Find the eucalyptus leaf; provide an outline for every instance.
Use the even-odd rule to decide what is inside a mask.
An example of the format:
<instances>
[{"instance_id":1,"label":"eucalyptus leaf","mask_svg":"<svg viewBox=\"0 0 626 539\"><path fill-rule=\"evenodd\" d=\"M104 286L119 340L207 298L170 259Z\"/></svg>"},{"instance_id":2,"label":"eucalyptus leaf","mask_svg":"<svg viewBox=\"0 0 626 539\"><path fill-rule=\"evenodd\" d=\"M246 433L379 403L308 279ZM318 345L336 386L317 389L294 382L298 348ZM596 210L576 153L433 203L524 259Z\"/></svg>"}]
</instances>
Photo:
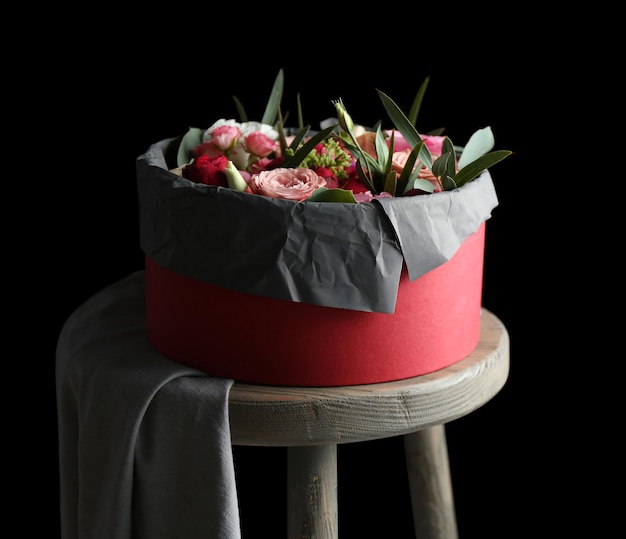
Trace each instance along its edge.
<instances>
[{"instance_id":1,"label":"eucalyptus leaf","mask_svg":"<svg viewBox=\"0 0 626 539\"><path fill-rule=\"evenodd\" d=\"M199 128L191 127L183 136L179 145L177 155L177 166L179 167L189 163L192 154L192 150L202 142L202 136L203 130Z\"/></svg>"},{"instance_id":2,"label":"eucalyptus leaf","mask_svg":"<svg viewBox=\"0 0 626 539\"><path fill-rule=\"evenodd\" d=\"M315 190L306 200L308 202L332 202L353 203L357 203L357 202L352 191L338 188L330 189L322 187Z\"/></svg>"},{"instance_id":3,"label":"eucalyptus leaf","mask_svg":"<svg viewBox=\"0 0 626 539\"><path fill-rule=\"evenodd\" d=\"M433 184L429 181L425 179L421 178L416 178L412 184L412 189L418 189L430 193L434 193L434 188Z\"/></svg>"},{"instance_id":4,"label":"eucalyptus leaf","mask_svg":"<svg viewBox=\"0 0 626 539\"><path fill-rule=\"evenodd\" d=\"M477 131L472 135L463 149L458 162L459 169L463 168L468 164L478 158L490 151L495 146L495 140L491 128L488 126Z\"/></svg>"}]
</instances>

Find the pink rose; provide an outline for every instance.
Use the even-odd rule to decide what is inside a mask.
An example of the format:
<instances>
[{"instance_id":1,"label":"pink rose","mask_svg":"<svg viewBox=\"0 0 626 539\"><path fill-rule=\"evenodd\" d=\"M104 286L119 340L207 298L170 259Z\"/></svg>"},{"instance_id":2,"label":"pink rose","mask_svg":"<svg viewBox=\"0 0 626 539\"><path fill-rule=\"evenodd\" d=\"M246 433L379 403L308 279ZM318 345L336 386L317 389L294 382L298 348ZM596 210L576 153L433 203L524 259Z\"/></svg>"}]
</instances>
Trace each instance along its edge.
<instances>
[{"instance_id":1,"label":"pink rose","mask_svg":"<svg viewBox=\"0 0 626 539\"><path fill-rule=\"evenodd\" d=\"M420 134L420 136L424 141L425 145L433 156L440 156L442 153L442 149L443 143L446 137L442 136L426 135Z\"/></svg>"},{"instance_id":2,"label":"pink rose","mask_svg":"<svg viewBox=\"0 0 626 539\"><path fill-rule=\"evenodd\" d=\"M256 131L247 135L244 140L244 149L249 153L259 157L266 157L276 149L278 145L276 141L273 140L265 134L260 131Z\"/></svg>"},{"instance_id":3,"label":"pink rose","mask_svg":"<svg viewBox=\"0 0 626 539\"><path fill-rule=\"evenodd\" d=\"M212 137L211 141L215 144L216 147L225 152L233 148L237 145L242 134L242 133L238 126L222 125L221 126L215 127L212 132Z\"/></svg>"},{"instance_id":4,"label":"pink rose","mask_svg":"<svg viewBox=\"0 0 626 539\"><path fill-rule=\"evenodd\" d=\"M250 174L257 174L265 170L269 170L279 168L283 161L283 157L277 157L271 158L263 157L253 162L250 166Z\"/></svg>"},{"instance_id":5,"label":"pink rose","mask_svg":"<svg viewBox=\"0 0 626 539\"><path fill-rule=\"evenodd\" d=\"M392 156L392 169L399 174L401 174L403 170L406 165L406 163L411 151L410 147L409 149L394 152ZM416 160L416 164L419 163L419 160Z\"/></svg>"},{"instance_id":6,"label":"pink rose","mask_svg":"<svg viewBox=\"0 0 626 539\"><path fill-rule=\"evenodd\" d=\"M224 154L224 152L212 141L207 141L200 144L193 149L193 153L194 157L198 157L204 155L210 157L216 157Z\"/></svg>"},{"instance_id":7,"label":"pink rose","mask_svg":"<svg viewBox=\"0 0 626 539\"><path fill-rule=\"evenodd\" d=\"M394 151L398 151L398 152L406 150L411 148L410 144L406 140L400 131L396 130L393 130L394 137ZM392 132L392 130L389 130L384 133L387 135L387 141L388 147L390 143L390 139Z\"/></svg>"},{"instance_id":8,"label":"pink rose","mask_svg":"<svg viewBox=\"0 0 626 539\"><path fill-rule=\"evenodd\" d=\"M313 170L305 168L277 168L272 170L267 170L251 176L249 184L249 188L251 192L256 194L274 198L280 198L297 201L301 201L305 200L317 189L321 187L326 187L326 181L315 173Z\"/></svg>"}]
</instances>

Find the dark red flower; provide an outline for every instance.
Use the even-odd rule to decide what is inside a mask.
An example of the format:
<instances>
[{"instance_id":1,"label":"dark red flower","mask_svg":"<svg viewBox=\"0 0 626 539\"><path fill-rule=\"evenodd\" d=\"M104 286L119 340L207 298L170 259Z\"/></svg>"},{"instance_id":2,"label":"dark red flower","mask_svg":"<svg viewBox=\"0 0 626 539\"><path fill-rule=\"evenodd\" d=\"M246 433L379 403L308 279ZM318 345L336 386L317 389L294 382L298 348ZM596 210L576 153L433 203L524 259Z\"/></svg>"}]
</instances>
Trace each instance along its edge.
<instances>
[{"instance_id":1,"label":"dark red flower","mask_svg":"<svg viewBox=\"0 0 626 539\"><path fill-rule=\"evenodd\" d=\"M228 187L227 177L223 170L228 166L229 159L222 155L214 157L210 157L206 155L199 155L191 164L184 167L183 172L184 177L194 182L209 185Z\"/></svg>"},{"instance_id":2,"label":"dark red flower","mask_svg":"<svg viewBox=\"0 0 626 539\"><path fill-rule=\"evenodd\" d=\"M351 190L354 193L363 193L369 190L356 176L351 176L346 184L343 188L347 190Z\"/></svg>"}]
</instances>

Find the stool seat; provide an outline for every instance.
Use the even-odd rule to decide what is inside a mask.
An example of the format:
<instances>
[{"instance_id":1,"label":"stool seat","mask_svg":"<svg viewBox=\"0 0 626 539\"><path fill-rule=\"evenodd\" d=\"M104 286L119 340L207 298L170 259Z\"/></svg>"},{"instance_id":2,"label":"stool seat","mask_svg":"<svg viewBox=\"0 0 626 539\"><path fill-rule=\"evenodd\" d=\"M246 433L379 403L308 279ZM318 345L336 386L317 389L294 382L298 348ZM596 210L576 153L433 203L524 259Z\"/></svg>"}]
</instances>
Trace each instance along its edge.
<instances>
[{"instance_id":1,"label":"stool seat","mask_svg":"<svg viewBox=\"0 0 626 539\"><path fill-rule=\"evenodd\" d=\"M477 347L467 358L439 371L413 378L385 383L335 387L287 387L258 385L236 382L230 390L229 408L232 442L238 445L267 446L290 446L356 442L401 435L448 422L468 414L490 400L504 385L509 373L509 336L502 322L488 310L482 308L480 338Z\"/></svg>"},{"instance_id":2,"label":"stool seat","mask_svg":"<svg viewBox=\"0 0 626 539\"><path fill-rule=\"evenodd\" d=\"M458 535L444 424L472 412L493 398L505 384L509 371L509 335L501 321L487 309L482 309L479 344L468 357L444 369L417 377L385 383L336 387L291 387L258 385L235 382L230 391L229 412L232 443L238 446L288 446L288 539L338 539L337 472L337 444L403 436L416 539L457 539Z\"/></svg>"}]
</instances>

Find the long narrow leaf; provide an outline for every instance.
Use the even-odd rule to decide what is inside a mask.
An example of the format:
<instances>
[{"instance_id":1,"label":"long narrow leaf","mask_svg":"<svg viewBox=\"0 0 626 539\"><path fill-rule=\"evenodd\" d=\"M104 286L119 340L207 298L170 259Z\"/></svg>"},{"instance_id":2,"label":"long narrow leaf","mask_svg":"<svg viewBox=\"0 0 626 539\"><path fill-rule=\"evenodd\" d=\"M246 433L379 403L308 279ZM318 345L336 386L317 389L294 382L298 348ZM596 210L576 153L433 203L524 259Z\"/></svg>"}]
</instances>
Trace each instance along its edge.
<instances>
[{"instance_id":1,"label":"long narrow leaf","mask_svg":"<svg viewBox=\"0 0 626 539\"><path fill-rule=\"evenodd\" d=\"M470 163L459 171L454 178L454 179L458 188L477 177L482 171L501 161L512 153L510 150L498 150L484 155Z\"/></svg>"},{"instance_id":2,"label":"long narrow leaf","mask_svg":"<svg viewBox=\"0 0 626 539\"><path fill-rule=\"evenodd\" d=\"M270 125L274 125L276 121L280 104L282 97L284 85L284 76L283 69L280 69L276 78L261 121L265 124Z\"/></svg>"},{"instance_id":3,"label":"long narrow leaf","mask_svg":"<svg viewBox=\"0 0 626 539\"><path fill-rule=\"evenodd\" d=\"M394 170L386 174L383 187L380 192L385 191L393 196L397 196L396 189L397 191L397 175Z\"/></svg>"},{"instance_id":4,"label":"long narrow leaf","mask_svg":"<svg viewBox=\"0 0 626 539\"><path fill-rule=\"evenodd\" d=\"M363 153L357 159L355 166L356 171L359 178L362 183L372 192L376 192L369 170L363 166Z\"/></svg>"},{"instance_id":5,"label":"long narrow leaf","mask_svg":"<svg viewBox=\"0 0 626 539\"><path fill-rule=\"evenodd\" d=\"M419 111L420 110L424 95L430 79L430 77L426 77L422 83L415 97L408 115L408 120L415 126L417 126L417 119Z\"/></svg>"},{"instance_id":6,"label":"long narrow leaf","mask_svg":"<svg viewBox=\"0 0 626 539\"><path fill-rule=\"evenodd\" d=\"M340 135L338 137L342 142L347 150L354 156L362 160L364 167L376 174L382 173L382 169L380 165L377 160L359 147L351 143L350 139L344 136Z\"/></svg>"},{"instance_id":7,"label":"long narrow leaf","mask_svg":"<svg viewBox=\"0 0 626 539\"><path fill-rule=\"evenodd\" d=\"M303 130L304 124L300 94L300 93L297 93L297 118L298 128Z\"/></svg>"},{"instance_id":8,"label":"long narrow leaf","mask_svg":"<svg viewBox=\"0 0 626 539\"><path fill-rule=\"evenodd\" d=\"M238 112L239 121L242 122L247 122L248 118L244 107L242 103L237 97L238 96L233 96L233 99L235 103L236 108Z\"/></svg>"},{"instance_id":9,"label":"long narrow leaf","mask_svg":"<svg viewBox=\"0 0 626 539\"><path fill-rule=\"evenodd\" d=\"M413 147L417 145L422 140L417 130L392 99L379 90L378 93L387 113L397 130L401 132L407 142ZM430 169L432 166L432 158L426 146L422 146L420 151L419 158L426 167Z\"/></svg>"},{"instance_id":10,"label":"long narrow leaf","mask_svg":"<svg viewBox=\"0 0 626 539\"><path fill-rule=\"evenodd\" d=\"M293 149L294 155L302 142L306 137L310 130L310 125L307 125L298 131L294 137L289 147Z\"/></svg>"},{"instance_id":11,"label":"long narrow leaf","mask_svg":"<svg viewBox=\"0 0 626 539\"><path fill-rule=\"evenodd\" d=\"M404 166L403 170L398 179L398 192L402 195L411 188L411 185L417 177L422 166L421 162L416 168L415 165L420 149L424 142L422 141L412 149Z\"/></svg>"},{"instance_id":12,"label":"long narrow leaf","mask_svg":"<svg viewBox=\"0 0 626 539\"><path fill-rule=\"evenodd\" d=\"M286 155L282 166L289 168L297 167L309 154L315 147L318 144L324 140L334 130L336 126L332 125L314 135L306 142L292 155Z\"/></svg>"}]
</instances>

